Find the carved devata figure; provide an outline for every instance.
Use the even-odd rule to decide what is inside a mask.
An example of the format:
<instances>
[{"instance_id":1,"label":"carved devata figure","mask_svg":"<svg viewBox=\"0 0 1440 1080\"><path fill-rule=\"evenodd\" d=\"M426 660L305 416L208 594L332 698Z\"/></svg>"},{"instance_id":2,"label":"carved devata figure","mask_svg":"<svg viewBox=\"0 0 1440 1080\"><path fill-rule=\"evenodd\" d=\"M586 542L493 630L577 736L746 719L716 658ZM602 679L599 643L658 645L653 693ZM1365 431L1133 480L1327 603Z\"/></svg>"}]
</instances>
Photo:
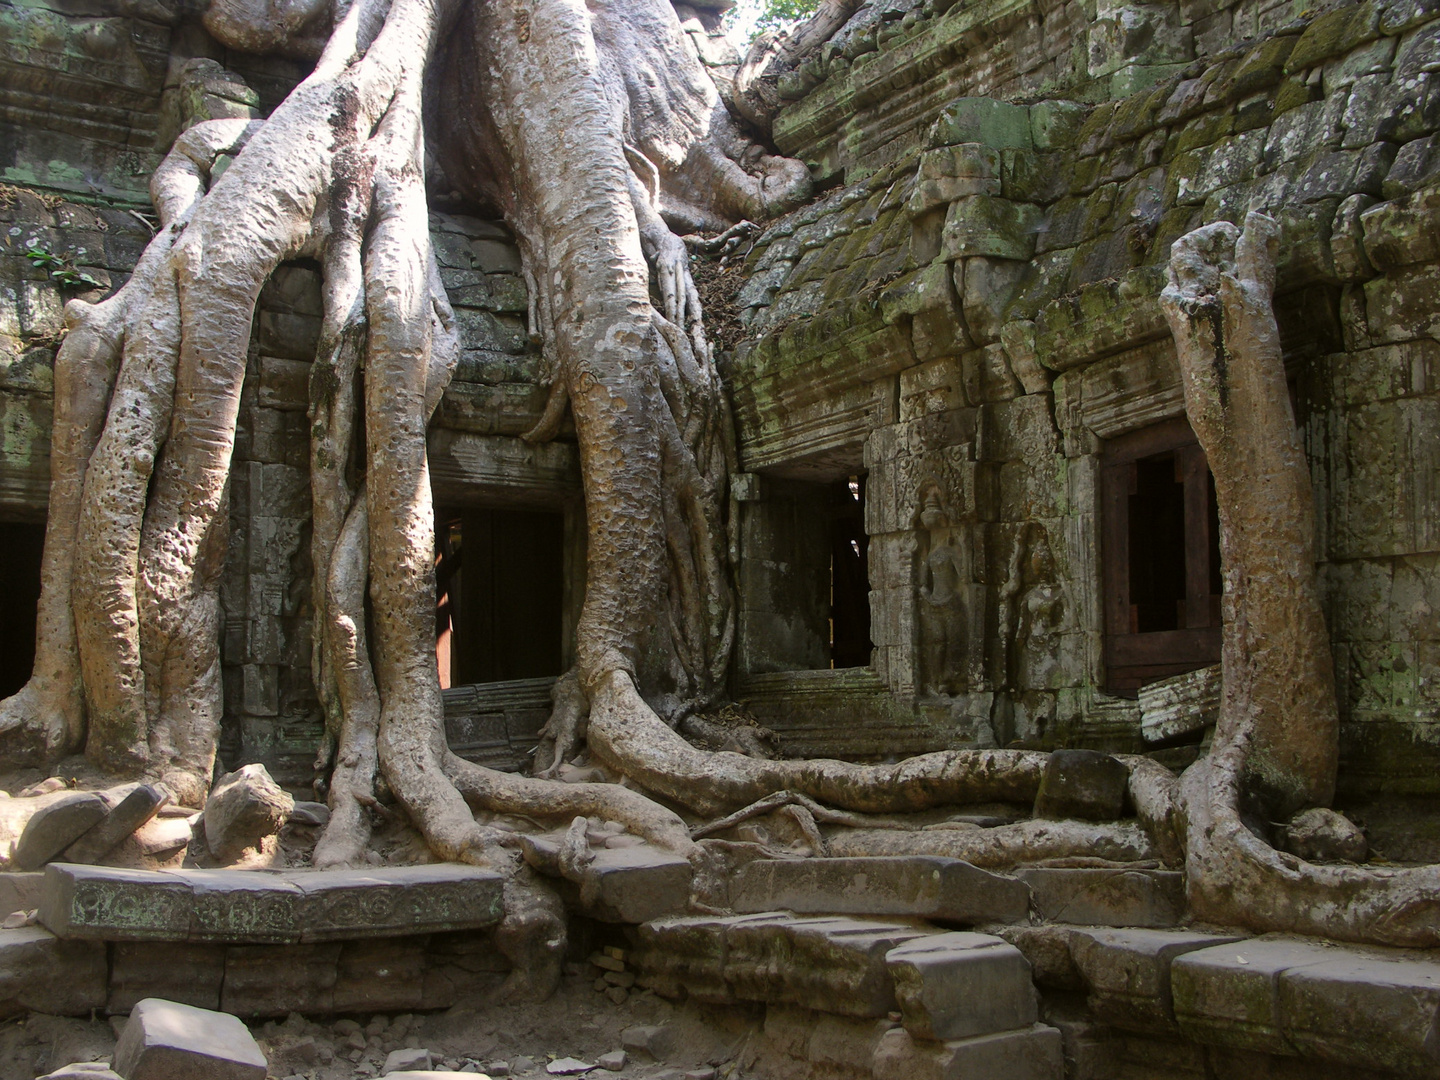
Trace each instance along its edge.
<instances>
[{"instance_id":1,"label":"carved devata figure","mask_svg":"<svg viewBox=\"0 0 1440 1080\"><path fill-rule=\"evenodd\" d=\"M984 613L984 587L977 580L974 552L975 523L955 521L953 512L945 506L940 485L932 481L922 485L919 524L921 528L917 558L920 633L925 691L940 696L979 688L983 675Z\"/></svg>"},{"instance_id":2,"label":"carved devata figure","mask_svg":"<svg viewBox=\"0 0 1440 1080\"><path fill-rule=\"evenodd\" d=\"M311 257L323 270L324 319L310 384L316 678L333 742L329 823L314 856L320 867L359 862L369 841L369 809L387 789L437 857L512 871L500 940L534 990L553 987L565 946L560 907L543 882L517 869L516 834L489 824L504 812L563 827L580 815L602 815L656 846L702 861L692 829L793 803L833 852L932 851L995 866L1074 853L1178 860L1187 848L1192 897L1207 916L1246 924L1427 946L1440 940L1440 873L1309 866L1272 848L1241 825L1240 810L1256 799L1272 820L1329 801L1336 766L1333 685L1313 581L1308 475L1289 428L1271 304L1273 232L1266 219L1209 227L1177 243L1165 301L1184 369L1187 407L1216 475L1226 579L1225 702L1213 756L1178 780L1148 759L1128 762L1139 823L1024 822L991 830L906 828L902 813L975 801L1032 802L1048 756L1000 749L936 753L886 766L758 758L694 748L670 726L719 698L735 627L724 510L733 451L726 401L706 340L684 246L670 227L721 226L786 210L808 196L804 169L743 139L665 0L321 0L277 6L261 0L213 0L206 25L228 47L314 56L314 70L264 121L206 121L185 129L151 183L161 226L126 285L100 304L72 302L56 367L51 499L34 678L0 709L9 754L52 760L77 751L116 776L161 779L186 805L199 805L210 783L220 711L218 574L225 547L226 495L252 318L259 289L282 260ZM494 772L461 760L446 747L434 650L433 529L424 432L456 359L455 321L436 269L427 226L426 152L443 162L451 183L501 209L518 237L552 395L533 439L552 437L568 409L577 431L588 522L588 575L573 672L560 681L552 725L558 759L583 736L591 756L628 782L573 784ZM974 584L957 524L937 505L926 514L929 605L942 610ZM731 100L763 121L765 79L733 88ZM559 857L559 872L585 880L584 828ZM782 66L796 60L788 46L769 54Z\"/></svg>"}]
</instances>

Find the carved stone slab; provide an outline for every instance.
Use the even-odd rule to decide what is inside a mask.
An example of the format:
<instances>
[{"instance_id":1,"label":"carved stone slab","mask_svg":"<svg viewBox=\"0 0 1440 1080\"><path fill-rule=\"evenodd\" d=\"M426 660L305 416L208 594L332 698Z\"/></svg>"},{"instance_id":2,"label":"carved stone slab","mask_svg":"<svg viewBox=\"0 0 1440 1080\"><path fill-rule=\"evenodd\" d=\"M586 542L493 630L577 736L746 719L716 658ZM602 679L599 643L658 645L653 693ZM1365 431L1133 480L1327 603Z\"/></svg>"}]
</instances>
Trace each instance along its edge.
<instances>
[{"instance_id":1,"label":"carved stone slab","mask_svg":"<svg viewBox=\"0 0 1440 1080\"><path fill-rule=\"evenodd\" d=\"M110 940L186 941L243 944L286 944L383 937L486 927L500 920L503 879L493 872L455 864L377 869L358 873L313 871L285 874L256 871L200 870L157 872L51 863L47 869L40 904L40 921L59 937Z\"/></svg>"},{"instance_id":2,"label":"carved stone slab","mask_svg":"<svg viewBox=\"0 0 1440 1080\"><path fill-rule=\"evenodd\" d=\"M285 878L301 891L299 923L301 942L311 942L424 933L484 927L501 919L503 880L500 875L455 863L349 872L312 871L287 874Z\"/></svg>"},{"instance_id":3,"label":"carved stone slab","mask_svg":"<svg viewBox=\"0 0 1440 1080\"><path fill-rule=\"evenodd\" d=\"M46 868L39 909L39 921L58 937L112 940L187 940L190 932L192 893L190 884L177 876L159 872L53 863Z\"/></svg>"}]
</instances>

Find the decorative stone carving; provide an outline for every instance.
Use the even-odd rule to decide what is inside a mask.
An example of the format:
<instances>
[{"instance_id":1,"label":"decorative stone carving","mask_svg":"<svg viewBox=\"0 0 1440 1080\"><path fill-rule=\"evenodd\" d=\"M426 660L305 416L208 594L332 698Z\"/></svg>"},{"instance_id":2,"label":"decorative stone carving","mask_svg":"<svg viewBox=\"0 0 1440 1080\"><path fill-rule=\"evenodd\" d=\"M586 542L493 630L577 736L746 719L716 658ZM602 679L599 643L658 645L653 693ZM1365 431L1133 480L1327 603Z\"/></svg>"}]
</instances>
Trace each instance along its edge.
<instances>
[{"instance_id":1,"label":"decorative stone carving","mask_svg":"<svg viewBox=\"0 0 1440 1080\"><path fill-rule=\"evenodd\" d=\"M985 589L977 579L974 552L974 520L961 522L945 504L941 485L932 481L921 485L916 567L918 601L917 605L923 689L929 694L947 695L978 687L983 682Z\"/></svg>"}]
</instances>

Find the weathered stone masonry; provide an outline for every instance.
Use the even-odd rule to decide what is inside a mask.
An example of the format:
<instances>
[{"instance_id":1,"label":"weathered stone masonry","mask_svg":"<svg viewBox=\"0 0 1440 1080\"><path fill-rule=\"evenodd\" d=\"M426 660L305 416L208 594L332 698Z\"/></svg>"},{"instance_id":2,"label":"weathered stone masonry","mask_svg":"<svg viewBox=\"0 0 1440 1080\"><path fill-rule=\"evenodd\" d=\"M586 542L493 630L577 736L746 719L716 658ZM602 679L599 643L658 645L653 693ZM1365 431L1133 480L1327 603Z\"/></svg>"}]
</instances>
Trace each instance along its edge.
<instances>
[{"instance_id":1,"label":"weathered stone masonry","mask_svg":"<svg viewBox=\"0 0 1440 1080\"><path fill-rule=\"evenodd\" d=\"M874 671L900 701L914 701L917 726L934 747L985 739L1138 748L1138 706L1106 694L1099 471L1105 441L1184 414L1173 348L1157 302L1171 241L1202 223L1266 207L1283 225L1277 313L1317 494L1323 583L1343 702L1342 790L1348 799L1434 794L1436 549L1435 246L1438 12L1414 3L1345 5L1301 21L1289 5L1206 7L976 3L923 19L913 14L838 43L781 88L799 97L775 121L776 142L840 184L823 199L767 231L752 249L738 302L753 339L738 349L731 373L746 469L823 476L866 470ZM920 520L928 486L941 489L951 523L972 536L975 585L983 586L984 651L960 686L928 683L921 576L931 540ZM815 675L787 695L766 675L750 700L769 724L804 727ZM861 695L855 705L888 730L893 722Z\"/></svg>"}]
</instances>

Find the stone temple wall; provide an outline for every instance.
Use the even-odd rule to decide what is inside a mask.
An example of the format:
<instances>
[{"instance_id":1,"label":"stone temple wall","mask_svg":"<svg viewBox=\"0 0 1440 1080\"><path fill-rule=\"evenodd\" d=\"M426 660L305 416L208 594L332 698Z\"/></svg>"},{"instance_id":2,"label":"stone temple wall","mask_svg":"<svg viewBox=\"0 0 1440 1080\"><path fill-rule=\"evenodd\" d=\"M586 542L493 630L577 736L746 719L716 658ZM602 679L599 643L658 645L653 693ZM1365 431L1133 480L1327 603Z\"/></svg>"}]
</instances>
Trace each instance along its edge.
<instances>
[{"instance_id":1,"label":"stone temple wall","mask_svg":"<svg viewBox=\"0 0 1440 1080\"><path fill-rule=\"evenodd\" d=\"M1440 7L1430 0L1120 4L1109 0L968 0L954 4L871 3L819 56L782 81L775 144L810 164L824 194L766 230L750 250L736 304L749 337L726 361L741 441L742 621L735 692L798 753L888 758L940 746L1015 743L1141 749L1139 705L1107 690L1102 478L1106 453L1132 433L1183 415L1173 350L1156 301L1170 242L1198 224L1267 208L1284 227L1277 309L1318 500L1322 578L1342 692L1345 796L1353 808L1440 795L1440 575L1436 575L1440 278ZM39 521L45 512L51 360L69 287L24 255L32 241L107 287L121 282L150 234L144 185L184 111L214 116L264 114L301 75L295 63L226 54L182 8L159 1L0 3L0 321L0 518ZM226 759L263 760L298 781L320 733L309 677L305 392L319 306L313 266L287 265L266 288L257 316L232 489L230 559L225 585ZM515 251L502 227L473 217L436 213L431 226L467 351L430 437L437 502L565 510L571 540L582 534L573 443L528 447L519 440L543 407ZM823 588L825 553L804 546L808 484L864 475L873 652L870 666L830 671L785 590ZM453 693L452 737L512 762L545 708L543 687L525 685L484 703L471 691ZM937 573L952 580L948 604L932 604Z\"/></svg>"},{"instance_id":2,"label":"stone temple wall","mask_svg":"<svg viewBox=\"0 0 1440 1080\"><path fill-rule=\"evenodd\" d=\"M729 368L746 467L763 506L765 478L866 472L874 672L935 746L987 741L1139 748L1138 704L1106 693L1101 470L1105 448L1127 434L1184 414L1173 347L1157 301L1171 242L1200 224L1265 208L1282 224L1277 314L1316 492L1322 582L1341 689L1344 793L1357 804L1383 792L1400 800L1437 794L1440 621L1436 496L1440 473L1440 287L1440 87L1440 6L1409 1L1350 4L1298 20L1290 4L1098 6L992 1L899 18L813 62L780 88L796 98L775 121L776 141L836 184L823 198L767 229L750 251L737 304L750 335ZM939 624L923 598L928 560L943 546L969 549L968 597ZM752 701L768 723L808 727L817 674L806 673L788 693L771 673L760 677ZM858 696L859 730L895 723ZM763 598L745 593L747 612L763 609Z\"/></svg>"}]
</instances>

